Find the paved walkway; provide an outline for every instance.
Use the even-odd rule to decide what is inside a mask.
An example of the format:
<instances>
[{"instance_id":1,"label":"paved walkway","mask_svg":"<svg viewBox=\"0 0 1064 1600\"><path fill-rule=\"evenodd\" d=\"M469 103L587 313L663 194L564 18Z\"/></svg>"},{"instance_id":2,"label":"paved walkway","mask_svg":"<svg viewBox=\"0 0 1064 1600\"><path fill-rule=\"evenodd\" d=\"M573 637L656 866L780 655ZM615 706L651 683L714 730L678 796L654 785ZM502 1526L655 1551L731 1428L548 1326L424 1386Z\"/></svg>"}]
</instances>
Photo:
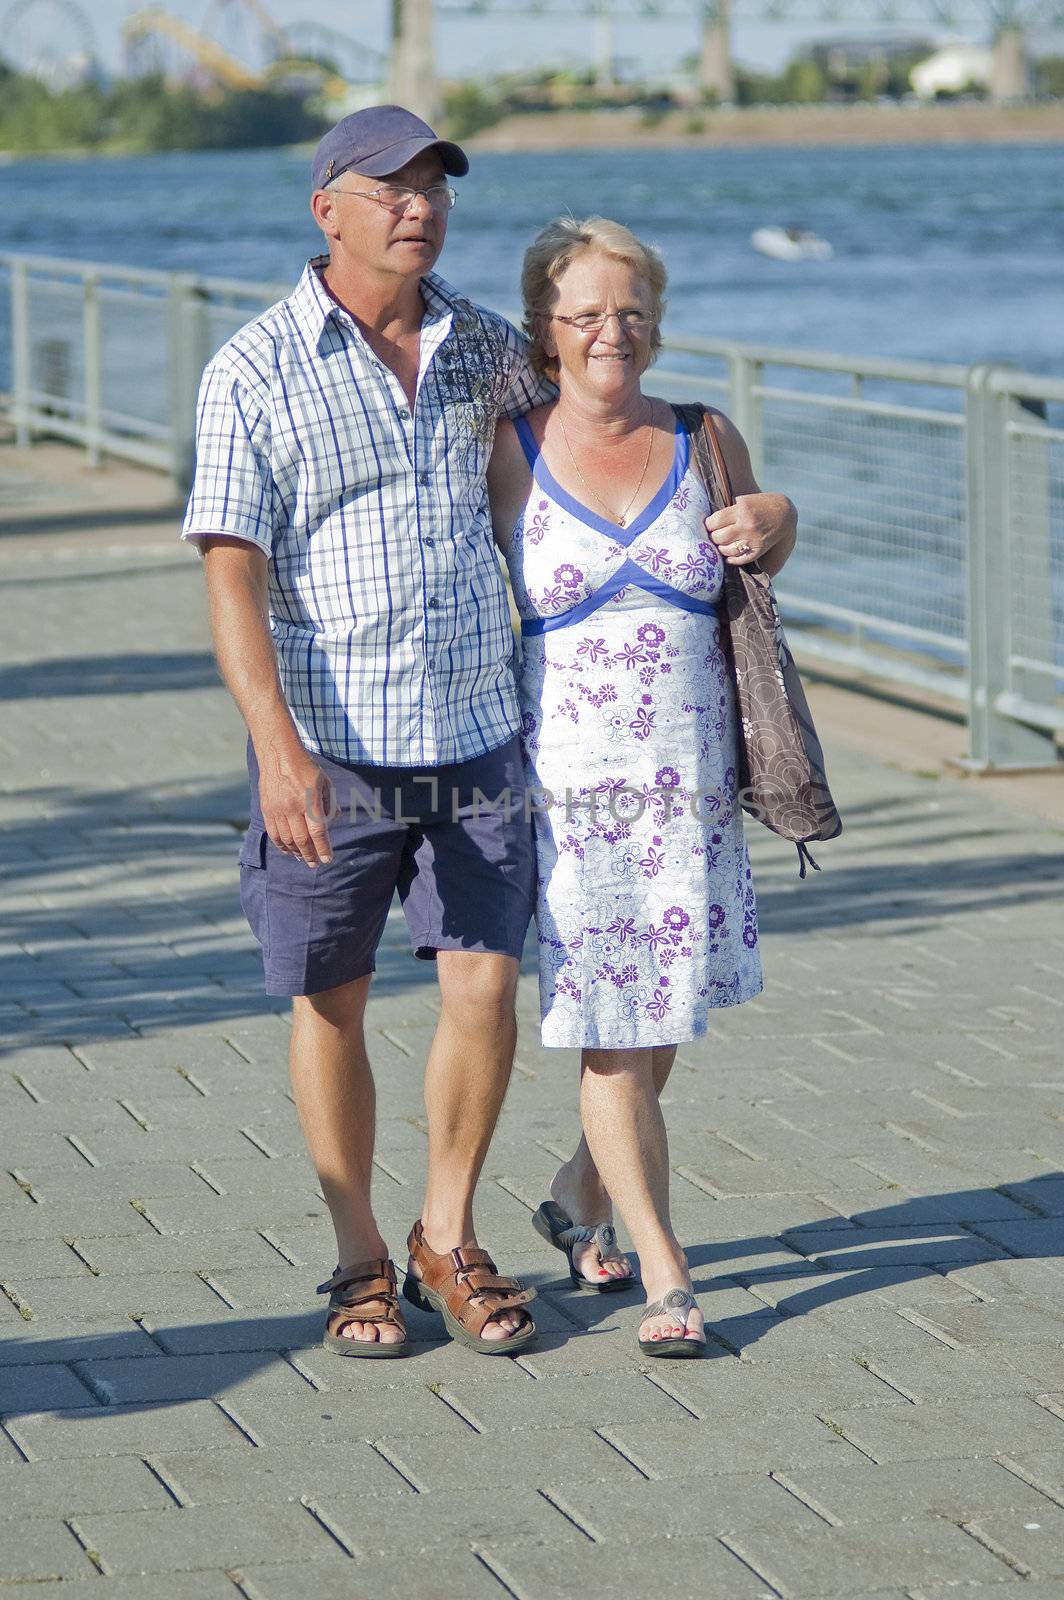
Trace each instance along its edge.
<instances>
[{"instance_id":1,"label":"paved walkway","mask_svg":"<svg viewBox=\"0 0 1064 1600\"><path fill-rule=\"evenodd\" d=\"M529 1220L576 1132L576 1053L540 1050L532 965L521 982L519 1063L479 1196L479 1229L502 1263L538 1285L539 1348L522 1359L485 1360L442 1342L434 1319L412 1312L417 1355L384 1368L324 1354L313 1286L331 1267L330 1232L286 1087L286 1016L260 994L258 960L237 905L235 858L245 808L241 728L211 665L198 562L179 547L157 479L131 472L91 479L59 448L24 459L0 448L0 569L5 591L0 688L2 926L0 1276L0 1595L288 1600L660 1597L1035 1600L1064 1595L1064 948L1061 829L1011 804L1009 787L923 777L875 761L855 736L824 725L847 835L822 851L823 874L799 884L792 850L754 834L768 985L763 999L722 1015L709 1040L683 1048L667 1093L676 1215L714 1343L699 1365L644 1362L634 1345L637 1296L576 1297ZM369 1016L380 1089L379 1210L396 1253L417 1210L426 1149L419 1080L437 997L392 921Z\"/></svg>"}]
</instances>

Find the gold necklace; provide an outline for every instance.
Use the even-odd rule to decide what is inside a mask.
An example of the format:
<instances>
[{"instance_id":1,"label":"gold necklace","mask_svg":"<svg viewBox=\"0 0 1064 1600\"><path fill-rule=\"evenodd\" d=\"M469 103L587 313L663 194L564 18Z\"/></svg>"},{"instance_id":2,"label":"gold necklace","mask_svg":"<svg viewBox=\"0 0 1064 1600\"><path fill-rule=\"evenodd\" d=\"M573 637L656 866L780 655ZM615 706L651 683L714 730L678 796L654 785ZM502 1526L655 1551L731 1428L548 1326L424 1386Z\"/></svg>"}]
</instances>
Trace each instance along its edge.
<instances>
[{"instance_id":1,"label":"gold necklace","mask_svg":"<svg viewBox=\"0 0 1064 1600\"><path fill-rule=\"evenodd\" d=\"M563 423L559 417L559 427L571 461L581 482L594 499L607 511L609 518L621 528L625 527L628 512L638 496L644 482L649 465L654 441L653 424L653 404L646 396L650 427L650 437L647 453L635 491L619 516L612 509L595 491L584 476L574 454Z\"/></svg>"}]
</instances>

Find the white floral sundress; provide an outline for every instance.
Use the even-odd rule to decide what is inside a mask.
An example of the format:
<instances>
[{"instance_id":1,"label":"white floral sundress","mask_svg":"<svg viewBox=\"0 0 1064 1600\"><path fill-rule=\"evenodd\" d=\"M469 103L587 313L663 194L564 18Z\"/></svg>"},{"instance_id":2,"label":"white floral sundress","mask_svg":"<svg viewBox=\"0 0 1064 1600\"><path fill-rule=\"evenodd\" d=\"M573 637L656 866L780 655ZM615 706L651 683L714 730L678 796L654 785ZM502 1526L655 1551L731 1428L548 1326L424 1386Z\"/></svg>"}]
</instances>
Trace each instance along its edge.
<instances>
[{"instance_id":1,"label":"white floral sundress","mask_svg":"<svg viewBox=\"0 0 1064 1600\"><path fill-rule=\"evenodd\" d=\"M700 479L689 466L689 437L678 421L673 471L643 512L623 529L576 501L551 475L525 419L515 424L534 477L528 501L514 528L507 557L516 604L522 619L523 656L519 677L523 750L533 801L538 878L536 916L540 965L541 1037L545 1046L615 1049L678 1043L705 1035L712 1009L744 1002L762 989L755 897L736 789L735 701L721 646L716 606L723 584L723 563L703 525L712 508Z\"/></svg>"}]
</instances>

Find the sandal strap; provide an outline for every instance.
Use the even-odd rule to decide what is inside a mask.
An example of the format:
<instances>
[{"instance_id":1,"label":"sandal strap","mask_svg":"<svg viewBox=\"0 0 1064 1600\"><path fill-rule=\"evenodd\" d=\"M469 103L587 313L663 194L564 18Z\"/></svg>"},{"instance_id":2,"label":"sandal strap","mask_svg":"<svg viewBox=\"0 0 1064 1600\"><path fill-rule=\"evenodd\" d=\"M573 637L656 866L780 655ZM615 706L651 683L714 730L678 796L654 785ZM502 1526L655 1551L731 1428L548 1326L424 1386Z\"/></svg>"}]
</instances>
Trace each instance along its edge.
<instances>
[{"instance_id":1,"label":"sandal strap","mask_svg":"<svg viewBox=\"0 0 1064 1600\"><path fill-rule=\"evenodd\" d=\"M556 1240L569 1254L577 1245L594 1244L602 1260L617 1253L617 1243L614 1225L607 1221L594 1225L582 1225L574 1224L556 1234Z\"/></svg>"},{"instance_id":2,"label":"sandal strap","mask_svg":"<svg viewBox=\"0 0 1064 1600\"><path fill-rule=\"evenodd\" d=\"M389 1258L353 1264L345 1268L338 1267L330 1278L316 1287L317 1294L330 1294L330 1299L338 1304L356 1304L366 1300L395 1295L397 1287L397 1279L395 1265ZM359 1290L358 1294L348 1294L343 1292L357 1285Z\"/></svg>"},{"instance_id":3,"label":"sandal strap","mask_svg":"<svg viewBox=\"0 0 1064 1600\"><path fill-rule=\"evenodd\" d=\"M499 1274L489 1254L478 1246L465 1245L443 1253L434 1252L424 1239L421 1219L412 1228L408 1241L409 1253L419 1266L425 1285L443 1298L451 1314L474 1336L479 1336L487 1322L502 1312L522 1307L536 1298L536 1290L523 1287L517 1279Z\"/></svg>"},{"instance_id":4,"label":"sandal strap","mask_svg":"<svg viewBox=\"0 0 1064 1600\"><path fill-rule=\"evenodd\" d=\"M687 1289L678 1288L668 1291L660 1300L646 1304L640 1320L645 1321L654 1316L667 1314L671 1312L682 1313L685 1325L690 1311L698 1309L695 1298Z\"/></svg>"}]
</instances>

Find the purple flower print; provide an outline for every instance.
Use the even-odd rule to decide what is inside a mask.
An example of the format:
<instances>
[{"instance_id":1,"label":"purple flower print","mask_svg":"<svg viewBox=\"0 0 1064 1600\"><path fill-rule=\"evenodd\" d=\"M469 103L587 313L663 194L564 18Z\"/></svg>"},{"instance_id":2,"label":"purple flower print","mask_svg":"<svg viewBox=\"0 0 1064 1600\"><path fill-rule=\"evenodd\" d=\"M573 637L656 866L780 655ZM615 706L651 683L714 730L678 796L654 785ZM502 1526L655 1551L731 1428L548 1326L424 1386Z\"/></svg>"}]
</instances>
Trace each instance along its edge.
<instances>
[{"instance_id":1,"label":"purple flower print","mask_svg":"<svg viewBox=\"0 0 1064 1600\"><path fill-rule=\"evenodd\" d=\"M690 492L690 486L685 478L670 502L671 506L677 510L682 511L686 510L689 504Z\"/></svg>"},{"instance_id":2,"label":"purple flower print","mask_svg":"<svg viewBox=\"0 0 1064 1600\"><path fill-rule=\"evenodd\" d=\"M723 906L719 904L714 904L708 907L706 918L707 924L709 928L714 930L720 927L723 923L725 919L725 912Z\"/></svg>"},{"instance_id":3,"label":"purple flower print","mask_svg":"<svg viewBox=\"0 0 1064 1600\"><path fill-rule=\"evenodd\" d=\"M584 656L593 664L597 664L600 660L608 658L609 651L605 644L604 638L600 637L595 639L584 638L578 646L577 654Z\"/></svg>"},{"instance_id":4,"label":"purple flower print","mask_svg":"<svg viewBox=\"0 0 1064 1600\"><path fill-rule=\"evenodd\" d=\"M746 947L752 949L756 947L758 940L756 927L752 927L748 925L743 929L743 942Z\"/></svg>"},{"instance_id":5,"label":"purple flower print","mask_svg":"<svg viewBox=\"0 0 1064 1600\"><path fill-rule=\"evenodd\" d=\"M635 560L644 565L654 574L668 573L671 569L668 550L664 548L651 548L647 547L637 552Z\"/></svg>"},{"instance_id":6,"label":"purple flower print","mask_svg":"<svg viewBox=\"0 0 1064 1600\"><path fill-rule=\"evenodd\" d=\"M641 695L641 703L644 705L649 705L653 704L653 697L649 693Z\"/></svg>"},{"instance_id":7,"label":"purple flower print","mask_svg":"<svg viewBox=\"0 0 1064 1600\"><path fill-rule=\"evenodd\" d=\"M674 906L667 909L663 915L663 921L670 929L681 930L689 925L690 919L689 915L679 906Z\"/></svg>"},{"instance_id":8,"label":"purple flower print","mask_svg":"<svg viewBox=\"0 0 1064 1600\"><path fill-rule=\"evenodd\" d=\"M616 688L611 684L606 684L602 686L600 693L600 699L603 704L610 703L616 700L617 696Z\"/></svg>"},{"instance_id":9,"label":"purple flower print","mask_svg":"<svg viewBox=\"0 0 1064 1600\"><path fill-rule=\"evenodd\" d=\"M634 963L621 968L619 975L624 984L630 984L636 982L638 977L638 967Z\"/></svg>"},{"instance_id":10,"label":"purple flower print","mask_svg":"<svg viewBox=\"0 0 1064 1600\"><path fill-rule=\"evenodd\" d=\"M568 589L576 587L583 579L583 571L568 563L564 563L554 570L554 579Z\"/></svg>"},{"instance_id":11,"label":"purple flower print","mask_svg":"<svg viewBox=\"0 0 1064 1600\"><path fill-rule=\"evenodd\" d=\"M672 997L668 992L659 988L655 990L653 999L645 1004L644 1008L648 1015L659 1022L664 1019L670 1009Z\"/></svg>"},{"instance_id":12,"label":"purple flower print","mask_svg":"<svg viewBox=\"0 0 1064 1600\"><path fill-rule=\"evenodd\" d=\"M640 936L640 940L652 951L657 951L659 945L667 944L668 932L664 925L658 929L653 923L649 923L647 929Z\"/></svg>"},{"instance_id":13,"label":"purple flower print","mask_svg":"<svg viewBox=\"0 0 1064 1600\"><path fill-rule=\"evenodd\" d=\"M534 713L526 710L522 715L521 730L526 737L529 737L535 733L537 725L537 721Z\"/></svg>"},{"instance_id":14,"label":"purple flower print","mask_svg":"<svg viewBox=\"0 0 1064 1600\"><path fill-rule=\"evenodd\" d=\"M622 663L629 669L647 660L646 652L640 647L628 643L624 645L620 651L614 654L613 659L618 664Z\"/></svg>"},{"instance_id":15,"label":"purple flower print","mask_svg":"<svg viewBox=\"0 0 1064 1600\"><path fill-rule=\"evenodd\" d=\"M677 646L667 645L665 649L665 653L667 657L675 658L679 656L680 652L679 648Z\"/></svg>"},{"instance_id":16,"label":"purple flower print","mask_svg":"<svg viewBox=\"0 0 1064 1600\"><path fill-rule=\"evenodd\" d=\"M663 850L657 850L652 846L647 849L646 857L641 858L640 863L646 877L654 877L664 868L665 855Z\"/></svg>"},{"instance_id":17,"label":"purple flower print","mask_svg":"<svg viewBox=\"0 0 1064 1600\"><path fill-rule=\"evenodd\" d=\"M561 589L556 586L545 591L537 602L534 595L530 595L534 605L541 611L569 605L569 596L562 593Z\"/></svg>"},{"instance_id":18,"label":"purple flower print","mask_svg":"<svg viewBox=\"0 0 1064 1600\"><path fill-rule=\"evenodd\" d=\"M652 666L648 666L641 669L639 676L639 680L643 685L648 686L652 683L656 674L656 669Z\"/></svg>"},{"instance_id":19,"label":"purple flower print","mask_svg":"<svg viewBox=\"0 0 1064 1600\"><path fill-rule=\"evenodd\" d=\"M525 537L530 544L537 544L541 541L549 526L549 512L548 503L545 499L539 501L535 512L525 526Z\"/></svg>"},{"instance_id":20,"label":"purple flower print","mask_svg":"<svg viewBox=\"0 0 1064 1600\"><path fill-rule=\"evenodd\" d=\"M637 739L644 740L649 737L653 730L656 716L655 712L646 710L645 706L640 706L636 711L635 717L627 724Z\"/></svg>"},{"instance_id":21,"label":"purple flower print","mask_svg":"<svg viewBox=\"0 0 1064 1600\"><path fill-rule=\"evenodd\" d=\"M646 645L652 648L661 644L665 638L665 631L654 623L648 623L641 626L637 631L637 638Z\"/></svg>"},{"instance_id":22,"label":"purple flower print","mask_svg":"<svg viewBox=\"0 0 1064 1600\"><path fill-rule=\"evenodd\" d=\"M709 564L704 558L691 553L678 563L676 571L694 583L708 583L711 571Z\"/></svg>"},{"instance_id":23,"label":"purple flower print","mask_svg":"<svg viewBox=\"0 0 1064 1600\"><path fill-rule=\"evenodd\" d=\"M607 929L607 934L615 936L622 943L630 939L636 939L636 925L633 918L617 916Z\"/></svg>"},{"instance_id":24,"label":"purple flower print","mask_svg":"<svg viewBox=\"0 0 1064 1600\"><path fill-rule=\"evenodd\" d=\"M655 780L658 786L665 788L674 788L680 785L680 775L674 767L664 766L655 772Z\"/></svg>"}]
</instances>

